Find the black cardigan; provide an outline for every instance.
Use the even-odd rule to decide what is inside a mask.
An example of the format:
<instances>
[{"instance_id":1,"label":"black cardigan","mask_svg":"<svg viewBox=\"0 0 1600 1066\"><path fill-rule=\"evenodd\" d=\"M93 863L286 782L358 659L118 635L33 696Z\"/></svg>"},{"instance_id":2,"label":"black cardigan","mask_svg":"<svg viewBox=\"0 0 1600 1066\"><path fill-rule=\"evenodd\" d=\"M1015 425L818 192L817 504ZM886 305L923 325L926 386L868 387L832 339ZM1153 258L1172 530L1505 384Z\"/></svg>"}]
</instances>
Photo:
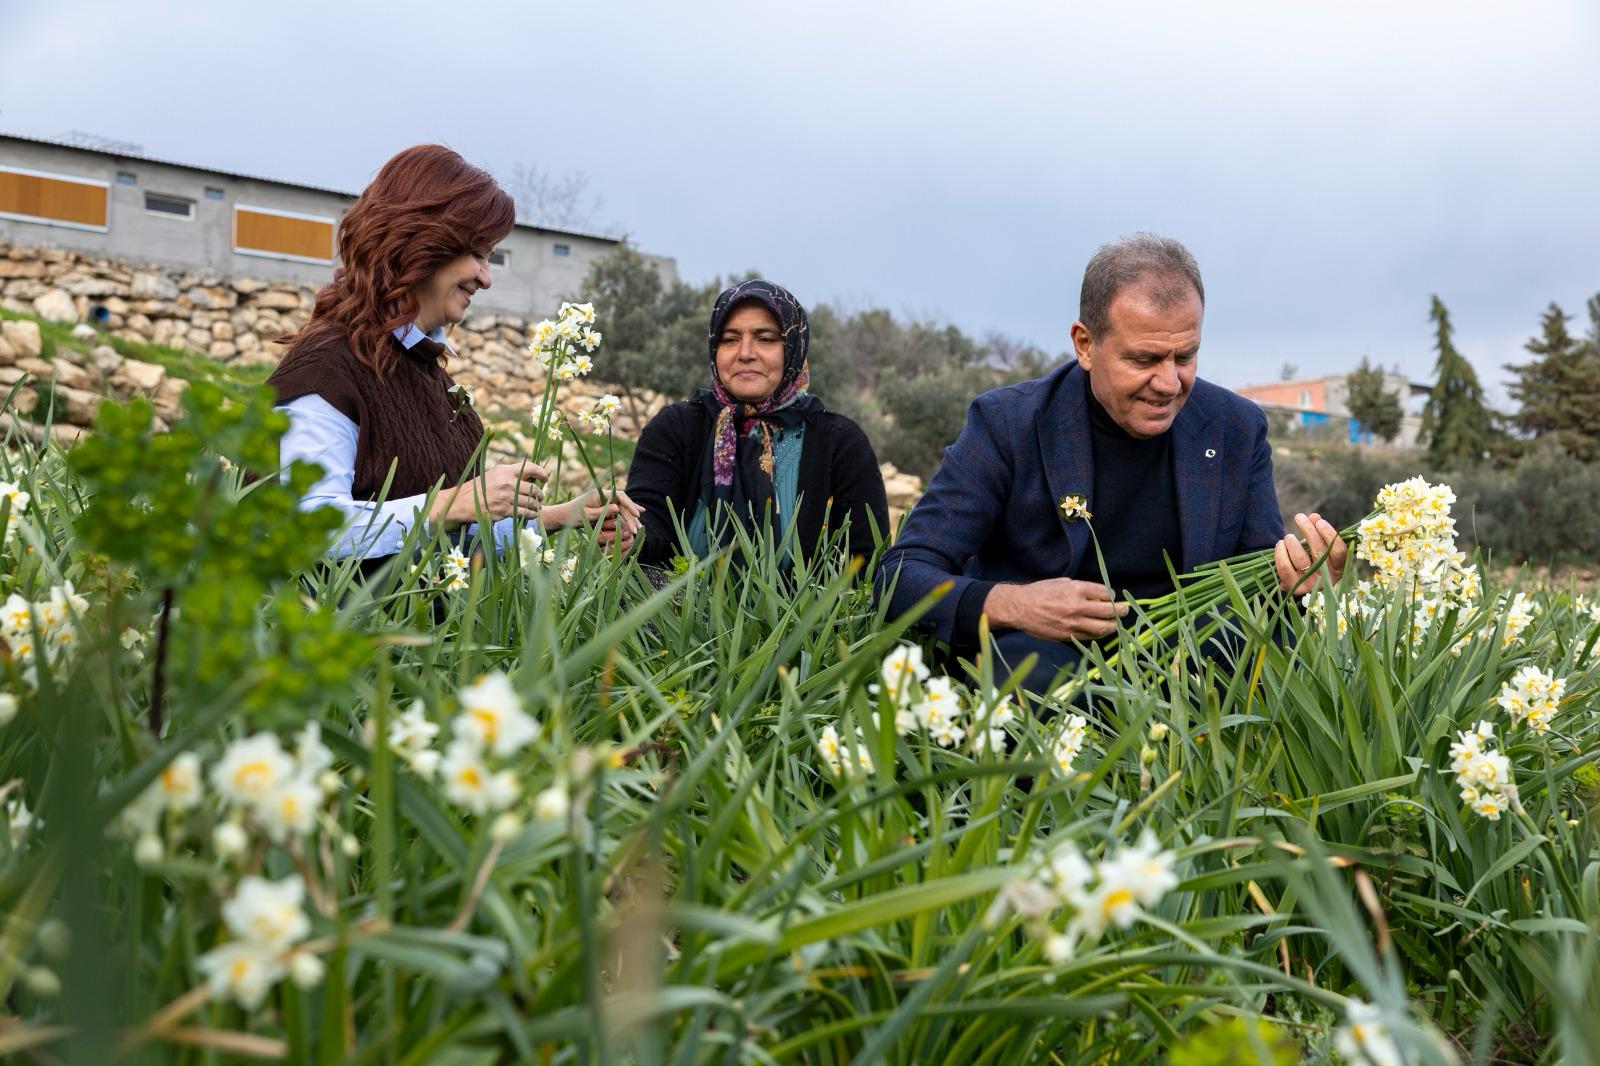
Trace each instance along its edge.
<instances>
[{"instance_id":1,"label":"black cardigan","mask_svg":"<svg viewBox=\"0 0 1600 1066\"><path fill-rule=\"evenodd\" d=\"M810 555L824 532L824 514L829 513L833 528L849 518L848 542L851 555L870 555L875 546L869 514L881 536L889 535L886 490L871 443L863 430L846 416L823 409L806 417L797 487L799 506L794 521L797 547L802 555ZM643 509L644 540L637 554L643 565L663 566L677 554L690 554L678 544L672 514L674 507L686 529L700 499L713 420L707 408L695 401L678 401L661 410L642 430L630 468L626 492Z\"/></svg>"}]
</instances>

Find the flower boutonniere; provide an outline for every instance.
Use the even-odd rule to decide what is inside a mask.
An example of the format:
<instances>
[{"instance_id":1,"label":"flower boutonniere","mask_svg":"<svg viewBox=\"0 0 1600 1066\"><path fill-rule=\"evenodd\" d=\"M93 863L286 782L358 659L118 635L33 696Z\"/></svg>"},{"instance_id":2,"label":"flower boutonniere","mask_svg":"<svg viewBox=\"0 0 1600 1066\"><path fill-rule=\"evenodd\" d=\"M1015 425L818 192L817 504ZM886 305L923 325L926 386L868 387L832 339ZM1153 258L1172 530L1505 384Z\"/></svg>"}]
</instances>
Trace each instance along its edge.
<instances>
[{"instance_id":1,"label":"flower boutonniere","mask_svg":"<svg viewBox=\"0 0 1600 1066\"><path fill-rule=\"evenodd\" d=\"M462 384L458 382L451 385L447 392L452 404L453 410L452 420L466 410L475 407L475 402L471 392Z\"/></svg>"},{"instance_id":2,"label":"flower boutonniere","mask_svg":"<svg viewBox=\"0 0 1600 1066\"><path fill-rule=\"evenodd\" d=\"M1058 508L1064 520L1070 523L1082 519L1091 519L1092 515L1088 507L1085 496L1080 493L1071 493L1061 497L1058 502Z\"/></svg>"}]
</instances>

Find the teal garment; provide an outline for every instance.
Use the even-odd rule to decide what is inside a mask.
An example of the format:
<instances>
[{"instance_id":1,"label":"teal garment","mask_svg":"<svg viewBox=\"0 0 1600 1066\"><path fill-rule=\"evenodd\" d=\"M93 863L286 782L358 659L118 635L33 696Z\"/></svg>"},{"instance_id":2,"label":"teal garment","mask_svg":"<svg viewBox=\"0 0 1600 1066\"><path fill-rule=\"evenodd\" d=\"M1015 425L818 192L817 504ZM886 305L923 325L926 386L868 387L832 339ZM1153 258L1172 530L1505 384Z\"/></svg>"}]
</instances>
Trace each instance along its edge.
<instances>
[{"instance_id":1,"label":"teal garment","mask_svg":"<svg viewBox=\"0 0 1600 1066\"><path fill-rule=\"evenodd\" d=\"M797 495L799 469L803 446L804 422L791 428L780 428L773 438L774 496L778 510L779 522L778 535L786 536L794 518ZM707 503L702 499L697 504L687 529L690 546L698 558L706 558L710 552L707 530ZM789 552L786 545L783 558L788 558Z\"/></svg>"}]
</instances>

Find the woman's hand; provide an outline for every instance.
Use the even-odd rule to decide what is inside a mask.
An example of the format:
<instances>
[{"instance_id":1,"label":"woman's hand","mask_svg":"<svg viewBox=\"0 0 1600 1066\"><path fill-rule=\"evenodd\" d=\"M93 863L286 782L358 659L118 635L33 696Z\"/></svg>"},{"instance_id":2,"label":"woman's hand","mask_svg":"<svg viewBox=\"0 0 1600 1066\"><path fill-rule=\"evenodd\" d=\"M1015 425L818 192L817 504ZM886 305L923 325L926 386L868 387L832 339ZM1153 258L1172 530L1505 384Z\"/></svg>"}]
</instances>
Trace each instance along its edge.
<instances>
[{"instance_id":1,"label":"woman's hand","mask_svg":"<svg viewBox=\"0 0 1600 1066\"><path fill-rule=\"evenodd\" d=\"M527 519L539 517L547 473L539 464L524 461L491 466L479 477L440 492L429 514L429 521L450 527L470 523L485 515L494 520L513 516Z\"/></svg>"},{"instance_id":2,"label":"woman's hand","mask_svg":"<svg viewBox=\"0 0 1600 1066\"><path fill-rule=\"evenodd\" d=\"M1274 551L1275 566L1281 588L1296 595L1307 593L1316 587L1321 574L1311 574L1301 579L1301 574L1326 552L1325 564L1330 581L1337 583L1343 574L1347 557L1347 546L1332 525L1318 514L1295 514L1295 523L1304 538L1304 544L1294 534L1288 534L1276 544Z\"/></svg>"},{"instance_id":3,"label":"woman's hand","mask_svg":"<svg viewBox=\"0 0 1600 1066\"><path fill-rule=\"evenodd\" d=\"M597 489L592 489L562 504L554 504L543 511L540 524L546 531L553 532L567 528L600 526L598 540L602 546L615 545L618 551L626 551L630 548L641 525L640 518L643 508L631 500L625 493L618 491L611 497L604 495Z\"/></svg>"}]
</instances>

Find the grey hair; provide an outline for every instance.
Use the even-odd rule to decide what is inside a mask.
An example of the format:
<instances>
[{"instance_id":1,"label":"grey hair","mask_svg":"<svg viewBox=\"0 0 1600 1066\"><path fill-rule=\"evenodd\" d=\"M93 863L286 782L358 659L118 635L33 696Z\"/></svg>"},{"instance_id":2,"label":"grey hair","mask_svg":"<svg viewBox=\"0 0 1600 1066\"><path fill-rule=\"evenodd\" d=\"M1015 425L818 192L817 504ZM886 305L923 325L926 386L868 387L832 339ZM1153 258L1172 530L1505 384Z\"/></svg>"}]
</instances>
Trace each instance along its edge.
<instances>
[{"instance_id":1,"label":"grey hair","mask_svg":"<svg viewBox=\"0 0 1600 1066\"><path fill-rule=\"evenodd\" d=\"M1142 231L1107 242L1097 249L1085 269L1080 296L1079 319L1093 336L1101 336L1109 327L1109 308L1116 296L1131 285L1142 283L1159 308L1168 309L1197 294L1204 308L1205 298L1199 267L1193 256L1178 240Z\"/></svg>"}]
</instances>

